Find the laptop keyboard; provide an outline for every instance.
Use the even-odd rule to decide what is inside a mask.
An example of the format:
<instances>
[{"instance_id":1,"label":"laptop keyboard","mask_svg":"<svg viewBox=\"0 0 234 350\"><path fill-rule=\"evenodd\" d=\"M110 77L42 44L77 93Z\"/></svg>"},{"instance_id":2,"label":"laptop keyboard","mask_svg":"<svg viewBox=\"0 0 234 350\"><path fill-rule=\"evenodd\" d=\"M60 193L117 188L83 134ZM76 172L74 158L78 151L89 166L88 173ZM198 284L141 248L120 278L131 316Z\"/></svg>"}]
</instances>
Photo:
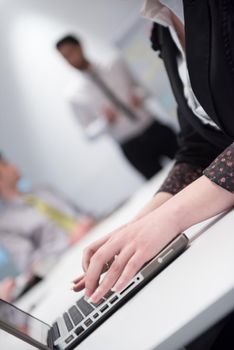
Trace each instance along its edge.
<instances>
[{"instance_id":1,"label":"laptop keyboard","mask_svg":"<svg viewBox=\"0 0 234 350\"><path fill-rule=\"evenodd\" d=\"M55 342L60 336L60 334L57 322L52 325L53 339Z\"/></svg>"},{"instance_id":2,"label":"laptop keyboard","mask_svg":"<svg viewBox=\"0 0 234 350\"><path fill-rule=\"evenodd\" d=\"M104 297L106 300L110 298L114 293L113 291L109 290L105 296Z\"/></svg>"},{"instance_id":3,"label":"laptop keyboard","mask_svg":"<svg viewBox=\"0 0 234 350\"><path fill-rule=\"evenodd\" d=\"M75 305L71 307L68 311L71 318L75 326L77 325L83 320L84 316L82 314Z\"/></svg>"},{"instance_id":4,"label":"laptop keyboard","mask_svg":"<svg viewBox=\"0 0 234 350\"><path fill-rule=\"evenodd\" d=\"M94 309L94 307L92 305L85 301L84 297L82 298L81 299L76 302L78 303L76 303L78 307L85 316L88 316Z\"/></svg>"},{"instance_id":5,"label":"laptop keyboard","mask_svg":"<svg viewBox=\"0 0 234 350\"><path fill-rule=\"evenodd\" d=\"M69 316L67 312L63 314L63 318L66 325L68 331L70 332L74 327Z\"/></svg>"},{"instance_id":6,"label":"laptop keyboard","mask_svg":"<svg viewBox=\"0 0 234 350\"><path fill-rule=\"evenodd\" d=\"M106 301L111 298L114 293L115 292L109 291L104 298L100 300L97 304L88 303L83 297L76 302L76 304L69 308L69 310L63 314L63 319L66 326L68 332L71 332L74 328L77 336L84 331L83 327L79 325L82 321L98 307ZM55 342L60 336L59 327L57 321L52 325L53 333L53 338ZM87 328L93 322L89 317L84 323ZM102 314L108 306L104 304L102 308L99 310ZM93 315L94 319L99 316L98 312ZM69 341L74 338L69 337Z\"/></svg>"},{"instance_id":7,"label":"laptop keyboard","mask_svg":"<svg viewBox=\"0 0 234 350\"><path fill-rule=\"evenodd\" d=\"M137 274L120 293L114 293L110 291L106 294L102 300L97 304L90 303L85 300L84 297L81 298L63 314L63 319L58 318L58 322L54 323L51 328L51 332L54 336L53 339L57 341L56 347L59 343L58 339L62 336L61 343L66 349L70 349L87 335L97 326L107 318L111 313L110 309L113 307L113 312L119 306L121 306L121 301L125 302L130 291L134 292L134 288L143 286L144 280L153 278L155 275L161 271L162 267L159 257L164 261L166 266L186 248L188 244L188 240L184 235L180 235L175 241L173 241L171 246L167 246L159 256L155 257L149 265L145 266L141 273ZM165 257L169 255L169 259L165 261ZM174 252L172 255L167 252Z\"/></svg>"}]
</instances>

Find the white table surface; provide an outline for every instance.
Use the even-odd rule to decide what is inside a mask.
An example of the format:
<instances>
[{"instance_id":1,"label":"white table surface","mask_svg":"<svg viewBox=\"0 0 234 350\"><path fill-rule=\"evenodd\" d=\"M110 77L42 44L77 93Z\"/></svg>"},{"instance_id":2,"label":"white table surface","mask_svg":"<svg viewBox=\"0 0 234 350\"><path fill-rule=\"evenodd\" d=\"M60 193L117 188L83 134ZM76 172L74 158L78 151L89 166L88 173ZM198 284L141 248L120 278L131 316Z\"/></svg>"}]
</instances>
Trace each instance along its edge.
<instances>
[{"instance_id":1,"label":"white table surface","mask_svg":"<svg viewBox=\"0 0 234 350\"><path fill-rule=\"evenodd\" d=\"M205 329L213 324L230 310L234 308L234 275L231 270L234 265L234 236L233 232L234 224L234 212L232 211L213 223L209 220L207 230L207 223L197 225L187 232L192 237L203 228L203 233L192 242L190 248L177 259L133 298L106 321L76 348L82 350L148 350L152 349L163 350L175 350L185 344ZM80 295L70 291L70 281L81 273L81 264L82 250L88 243L117 226L130 219L151 196L155 191L155 185L162 180L160 176L150 182L123 208L93 230L92 234L71 250L63 258L41 286L32 293L22 299L19 305L26 310L34 300L42 299L38 306L32 311L34 315L46 322L52 323L56 317L64 312ZM0 336L0 344L4 344L4 349L9 350L33 349L32 347L10 336L1 337L3 332Z\"/></svg>"}]
</instances>

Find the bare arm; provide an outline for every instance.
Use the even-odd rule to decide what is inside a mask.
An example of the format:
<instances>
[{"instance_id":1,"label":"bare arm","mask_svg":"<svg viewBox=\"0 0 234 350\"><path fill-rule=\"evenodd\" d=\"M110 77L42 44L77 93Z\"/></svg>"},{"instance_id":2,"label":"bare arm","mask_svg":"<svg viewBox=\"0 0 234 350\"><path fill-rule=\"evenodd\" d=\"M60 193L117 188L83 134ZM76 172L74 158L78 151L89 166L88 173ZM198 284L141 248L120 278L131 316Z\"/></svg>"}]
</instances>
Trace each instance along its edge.
<instances>
[{"instance_id":1,"label":"bare arm","mask_svg":"<svg viewBox=\"0 0 234 350\"><path fill-rule=\"evenodd\" d=\"M166 202L169 199L173 197L173 195L169 193L165 192L160 192L156 194L152 199L138 214L135 219L136 220L137 220L148 214L156 209Z\"/></svg>"},{"instance_id":2,"label":"bare arm","mask_svg":"<svg viewBox=\"0 0 234 350\"><path fill-rule=\"evenodd\" d=\"M160 187L158 191L151 201L143 208L137 216L136 219L138 219L143 216L147 214L157 208L164 203L174 195L180 191L198 178L202 175L202 168L198 166L194 166L190 164L184 163L177 163L179 164L174 164L172 168L169 173Z\"/></svg>"},{"instance_id":3,"label":"bare arm","mask_svg":"<svg viewBox=\"0 0 234 350\"><path fill-rule=\"evenodd\" d=\"M234 194L224 189L208 179L206 176L201 176L201 177L188 186L183 190L177 194L167 203L163 206L163 210L171 211L176 214L177 219L176 219L179 231L181 232L193 225L204 220L224 211L230 208L234 205Z\"/></svg>"},{"instance_id":4,"label":"bare arm","mask_svg":"<svg viewBox=\"0 0 234 350\"><path fill-rule=\"evenodd\" d=\"M86 297L91 297L93 302L97 302L111 287L118 292L123 288L141 267L145 263L158 253L164 246L178 234L193 225L217 214L233 206L234 202L234 194L224 189L210 181L207 177L202 176L173 197L168 200L158 208L149 213L138 220L131 223L107 236L100 243L96 242L85 250L83 261L83 265L86 273L85 280L74 285L74 290L79 290L86 287ZM100 275L106 262L113 260L112 265L98 288L97 287Z\"/></svg>"}]
</instances>

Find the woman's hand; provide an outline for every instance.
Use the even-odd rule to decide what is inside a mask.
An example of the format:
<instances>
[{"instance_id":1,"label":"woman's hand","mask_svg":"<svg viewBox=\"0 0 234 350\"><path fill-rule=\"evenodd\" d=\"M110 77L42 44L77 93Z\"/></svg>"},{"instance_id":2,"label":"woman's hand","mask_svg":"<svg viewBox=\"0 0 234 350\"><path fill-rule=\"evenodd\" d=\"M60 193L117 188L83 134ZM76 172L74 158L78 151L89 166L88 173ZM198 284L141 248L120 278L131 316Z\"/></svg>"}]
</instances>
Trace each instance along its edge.
<instances>
[{"instance_id":1,"label":"woman's hand","mask_svg":"<svg viewBox=\"0 0 234 350\"><path fill-rule=\"evenodd\" d=\"M85 250L83 258L83 266L85 274L74 281L74 290L78 291L85 288L85 293L86 297L91 299L92 302L96 303L111 289L115 291L121 291L145 263L155 256L172 238L178 234L178 227L173 224L177 221L174 218L166 216L158 209L140 219L122 227L92 244ZM105 271L107 263L111 265L103 279L99 284L101 274Z\"/></svg>"},{"instance_id":2,"label":"woman's hand","mask_svg":"<svg viewBox=\"0 0 234 350\"><path fill-rule=\"evenodd\" d=\"M134 219L132 223L142 218L147 214L151 212L156 209L172 197L172 195L168 193L161 192L157 194L152 198L152 199L140 212ZM89 264L92 257L96 252L111 236L115 234L115 232L113 232L105 236L92 244L85 250L83 260L83 270L86 272L88 269ZM83 275L77 278L73 281L74 286L73 284L72 290L76 291L80 291L84 289L85 289L85 280L86 274L83 274ZM124 228L125 229L125 231L130 224L129 224L119 228L116 232L122 232ZM103 267L103 272L106 272L107 268L106 264L104 268ZM114 259L112 259L113 263Z\"/></svg>"},{"instance_id":3,"label":"woman's hand","mask_svg":"<svg viewBox=\"0 0 234 350\"><path fill-rule=\"evenodd\" d=\"M123 289L130 280L146 262L152 258L168 243L178 234L193 225L228 209L234 205L234 194L213 183L206 176L202 176L156 209L143 217L138 219L106 236L86 249L84 256L83 263L86 274L81 281L74 284L74 290L80 290L85 287L87 297L91 297L91 301L98 302L111 288L115 291L119 291ZM99 285L99 280L106 263L112 263L110 268Z\"/></svg>"},{"instance_id":4,"label":"woman's hand","mask_svg":"<svg viewBox=\"0 0 234 350\"><path fill-rule=\"evenodd\" d=\"M150 201L138 214L135 219L137 219L136 220L141 218L147 214L148 214L158 208L167 201L171 198L173 197L173 195L169 193L165 192L160 192L156 194Z\"/></svg>"}]
</instances>

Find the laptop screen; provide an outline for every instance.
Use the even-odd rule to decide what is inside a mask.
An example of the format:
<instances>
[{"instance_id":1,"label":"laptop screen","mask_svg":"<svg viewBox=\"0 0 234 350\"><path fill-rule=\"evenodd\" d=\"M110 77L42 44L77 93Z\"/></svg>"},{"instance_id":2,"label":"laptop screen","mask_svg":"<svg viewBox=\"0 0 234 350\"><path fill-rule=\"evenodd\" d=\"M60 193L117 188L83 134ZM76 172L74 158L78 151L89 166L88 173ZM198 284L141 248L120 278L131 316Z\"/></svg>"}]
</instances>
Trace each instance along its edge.
<instances>
[{"instance_id":1,"label":"laptop screen","mask_svg":"<svg viewBox=\"0 0 234 350\"><path fill-rule=\"evenodd\" d=\"M48 346L47 338L48 340L48 333L50 329L50 326L28 314L20 310L16 307L0 299L0 329L2 325L9 326L15 330L19 333L23 334L30 338L35 340L43 345Z\"/></svg>"}]
</instances>

